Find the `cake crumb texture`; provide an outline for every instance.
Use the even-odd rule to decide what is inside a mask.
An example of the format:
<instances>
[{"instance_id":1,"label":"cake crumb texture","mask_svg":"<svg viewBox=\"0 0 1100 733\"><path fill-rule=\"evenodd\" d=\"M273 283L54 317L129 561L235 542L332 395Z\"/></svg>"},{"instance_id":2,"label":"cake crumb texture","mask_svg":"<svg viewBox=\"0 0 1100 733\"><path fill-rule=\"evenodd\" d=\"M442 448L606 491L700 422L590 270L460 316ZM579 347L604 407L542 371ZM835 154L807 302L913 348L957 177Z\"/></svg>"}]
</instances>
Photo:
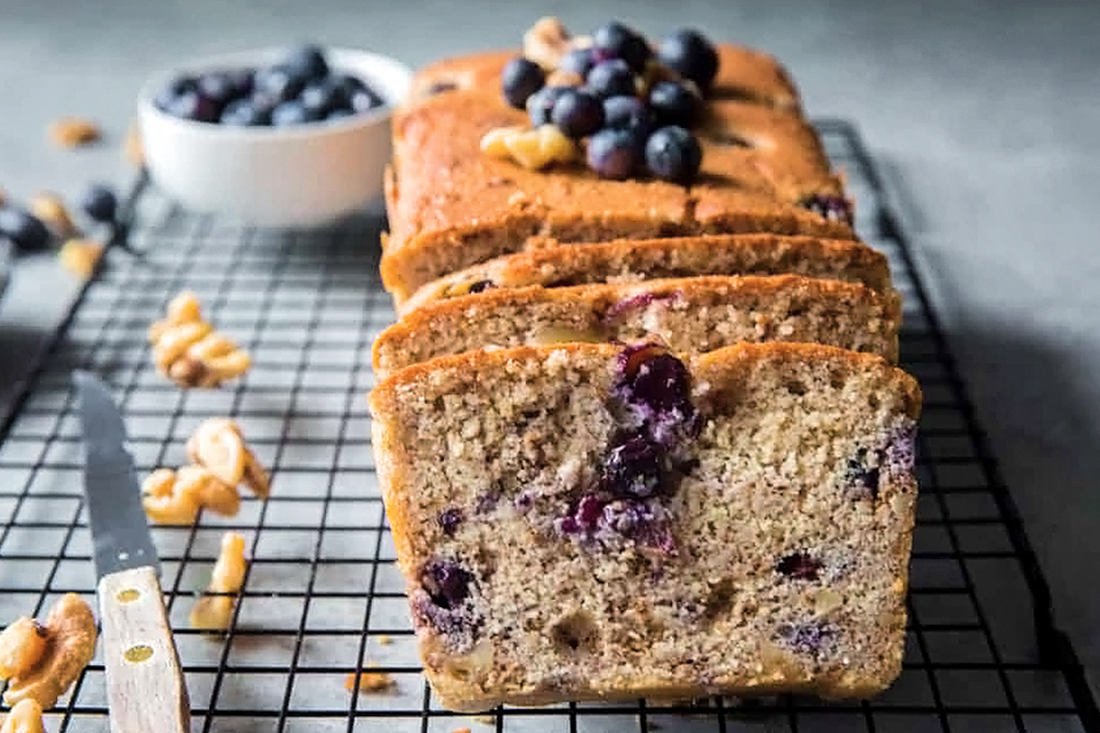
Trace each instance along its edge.
<instances>
[{"instance_id":1,"label":"cake crumb texture","mask_svg":"<svg viewBox=\"0 0 1100 733\"><path fill-rule=\"evenodd\" d=\"M807 692L827 697L865 697L883 689L900 673L905 623L904 604L915 495L913 443L921 396L914 380L878 356L811 344L743 344L680 358L659 347L573 344L472 352L436 359L398 371L376 387L371 397L373 435L383 496L408 591L426 674L445 707L465 711L485 710L501 703L538 704L563 700Z\"/></svg>"}]
</instances>

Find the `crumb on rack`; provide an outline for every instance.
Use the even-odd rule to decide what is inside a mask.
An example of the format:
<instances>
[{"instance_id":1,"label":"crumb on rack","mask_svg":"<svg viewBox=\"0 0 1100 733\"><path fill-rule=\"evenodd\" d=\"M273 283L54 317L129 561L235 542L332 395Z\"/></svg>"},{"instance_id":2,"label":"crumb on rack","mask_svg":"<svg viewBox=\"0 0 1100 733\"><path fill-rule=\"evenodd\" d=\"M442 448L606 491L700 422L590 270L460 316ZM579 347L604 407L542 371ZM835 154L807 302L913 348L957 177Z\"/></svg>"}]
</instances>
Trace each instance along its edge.
<instances>
[{"instance_id":1,"label":"crumb on rack","mask_svg":"<svg viewBox=\"0 0 1100 733\"><path fill-rule=\"evenodd\" d=\"M66 148L72 148L90 144L99 141L102 135L100 128L95 122L84 118L72 117L65 117L57 120L50 125L48 132L49 138L55 145Z\"/></svg>"},{"instance_id":2,"label":"crumb on rack","mask_svg":"<svg viewBox=\"0 0 1100 733\"><path fill-rule=\"evenodd\" d=\"M66 241L59 251L57 256L60 263L63 268L84 280L90 279L103 252L103 245L96 241L82 238L74 238Z\"/></svg>"},{"instance_id":3,"label":"crumb on rack","mask_svg":"<svg viewBox=\"0 0 1100 733\"><path fill-rule=\"evenodd\" d=\"M392 645L393 641L391 636L387 634L381 634L376 637L378 644L383 646L387 646Z\"/></svg>"},{"instance_id":4,"label":"crumb on rack","mask_svg":"<svg viewBox=\"0 0 1100 733\"><path fill-rule=\"evenodd\" d=\"M145 166L145 160L144 149L140 129L135 121L130 126L125 137L123 147L123 156L125 160L134 166L139 168Z\"/></svg>"},{"instance_id":5,"label":"crumb on rack","mask_svg":"<svg viewBox=\"0 0 1100 733\"><path fill-rule=\"evenodd\" d=\"M358 683L356 671L349 673L345 680L345 688L350 691L357 689L359 693L370 692L378 692L387 690L395 685L393 678L387 673L376 670L377 665L369 664L358 675Z\"/></svg>"}]
</instances>

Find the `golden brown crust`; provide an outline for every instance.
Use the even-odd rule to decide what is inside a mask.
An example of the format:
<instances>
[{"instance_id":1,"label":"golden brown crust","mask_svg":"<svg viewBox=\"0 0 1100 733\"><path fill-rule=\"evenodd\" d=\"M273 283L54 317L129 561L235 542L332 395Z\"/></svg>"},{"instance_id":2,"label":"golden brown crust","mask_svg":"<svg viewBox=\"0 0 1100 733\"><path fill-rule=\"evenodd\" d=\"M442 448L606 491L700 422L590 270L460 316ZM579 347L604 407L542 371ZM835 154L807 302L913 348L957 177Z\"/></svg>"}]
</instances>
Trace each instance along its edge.
<instances>
[{"instance_id":1,"label":"golden brown crust","mask_svg":"<svg viewBox=\"0 0 1100 733\"><path fill-rule=\"evenodd\" d=\"M774 274L788 273L860 283L897 300L891 283L888 262L883 254L856 240L835 240L804 236L766 234L706 235L697 237L648 240L619 240L601 243L541 247L497 258L448 275L423 286L399 308L399 315L405 315L431 302L464 294L474 285L509 288L536 285L550 287L654 278L676 278L703 275Z\"/></svg>"},{"instance_id":2,"label":"golden brown crust","mask_svg":"<svg viewBox=\"0 0 1100 733\"><path fill-rule=\"evenodd\" d=\"M757 105L742 98L719 97L710 103L699 133L704 152L700 180L690 188L648 179L617 181L602 179L580 162L534 171L481 152L480 140L491 129L528 124L527 113L508 106L496 85L487 85L507 57L504 52L438 63L419 75L414 87L426 90L446 78L458 85L456 89L416 99L394 113L394 161L386 176L385 193L391 229L382 260L382 280L399 305L425 282L493 257L530 248L541 242L597 242L622 237L637 239L715 232L770 232L851 238L855 235L846 223L828 220L799 206L808 194L838 195L843 193L813 130L795 107Z\"/></svg>"},{"instance_id":3,"label":"golden brown crust","mask_svg":"<svg viewBox=\"0 0 1100 733\"><path fill-rule=\"evenodd\" d=\"M398 368L439 355L489 347L505 347L534 342L659 340L677 351L705 352L738 341L815 341L878 354L896 362L900 311L896 301L857 284L791 275L770 276L708 276L548 289L538 286L495 290L439 301L410 314L380 334L373 344L373 367L380 378Z\"/></svg>"}]
</instances>

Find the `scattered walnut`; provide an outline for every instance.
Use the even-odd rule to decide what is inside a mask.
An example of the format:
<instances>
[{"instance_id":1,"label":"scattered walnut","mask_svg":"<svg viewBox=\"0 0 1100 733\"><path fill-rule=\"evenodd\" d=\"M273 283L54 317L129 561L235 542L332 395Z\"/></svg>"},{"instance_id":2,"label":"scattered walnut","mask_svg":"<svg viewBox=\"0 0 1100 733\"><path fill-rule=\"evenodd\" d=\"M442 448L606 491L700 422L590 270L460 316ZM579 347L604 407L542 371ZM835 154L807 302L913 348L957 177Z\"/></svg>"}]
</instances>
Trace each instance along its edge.
<instances>
[{"instance_id":1,"label":"scattered walnut","mask_svg":"<svg viewBox=\"0 0 1100 733\"><path fill-rule=\"evenodd\" d=\"M11 710L0 729L0 733L44 733L42 714L42 707L33 699L27 698L18 702Z\"/></svg>"},{"instance_id":2,"label":"scattered walnut","mask_svg":"<svg viewBox=\"0 0 1100 733\"><path fill-rule=\"evenodd\" d=\"M153 346L154 360L159 371L181 387L213 387L244 374L250 366L250 358L235 343L215 332L212 325L202 320L199 303L192 292L182 292L169 304L166 319L156 322L150 327L149 338Z\"/></svg>"},{"instance_id":3,"label":"scattered walnut","mask_svg":"<svg viewBox=\"0 0 1100 733\"><path fill-rule=\"evenodd\" d=\"M571 35L558 18L550 16L540 18L523 36L523 55L528 59L536 63L548 72L556 68L561 57L569 48Z\"/></svg>"},{"instance_id":4,"label":"scattered walnut","mask_svg":"<svg viewBox=\"0 0 1100 733\"><path fill-rule=\"evenodd\" d=\"M125 160L134 166L139 168L145 166L145 158L143 144L139 126L134 121L129 128L125 137L123 147L123 156Z\"/></svg>"},{"instance_id":5,"label":"scattered walnut","mask_svg":"<svg viewBox=\"0 0 1100 733\"><path fill-rule=\"evenodd\" d=\"M11 665L4 671L10 671L10 681L4 696L4 703L13 706L23 700L32 699L43 709L51 708L73 682L92 658L96 640L96 623L91 610L78 594L70 593L61 597L51 609L44 624L39 626L29 619L20 619L7 628L0 636L0 656ZM17 650L24 644L30 644L30 653Z\"/></svg>"},{"instance_id":6,"label":"scattered walnut","mask_svg":"<svg viewBox=\"0 0 1100 733\"><path fill-rule=\"evenodd\" d=\"M166 468L159 468L148 476L143 485L143 506L150 519L159 524L176 525L187 525L194 522L200 509L205 508L223 516L232 517L238 513L240 505L240 496L235 488L225 484L212 473L201 466L185 466L176 471Z\"/></svg>"},{"instance_id":7,"label":"scattered walnut","mask_svg":"<svg viewBox=\"0 0 1100 733\"><path fill-rule=\"evenodd\" d=\"M566 87L579 87L584 85L585 79L577 72L561 70L556 70L551 72L547 75L545 83L547 86Z\"/></svg>"},{"instance_id":8,"label":"scattered walnut","mask_svg":"<svg viewBox=\"0 0 1100 733\"><path fill-rule=\"evenodd\" d=\"M36 621L28 617L23 617L18 619L0 633L0 679L7 679L24 674L34 667L46 652L48 631Z\"/></svg>"},{"instance_id":9,"label":"scattered walnut","mask_svg":"<svg viewBox=\"0 0 1100 733\"><path fill-rule=\"evenodd\" d=\"M495 128L487 132L481 140L481 150L486 153L495 157L510 158L525 168L536 170L544 168L554 163L567 163L577 159L579 152L577 144L553 125L543 125L535 129L526 129L518 127Z\"/></svg>"},{"instance_id":10,"label":"scattered walnut","mask_svg":"<svg viewBox=\"0 0 1100 733\"><path fill-rule=\"evenodd\" d=\"M365 669L357 673L353 672L348 674L345 680L345 688L350 691L357 690L361 693L366 692L377 692L386 690L394 686L395 682L389 674L380 671L376 671L377 665L368 662Z\"/></svg>"},{"instance_id":11,"label":"scattered walnut","mask_svg":"<svg viewBox=\"0 0 1100 733\"><path fill-rule=\"evenodd\" d=\"M244 554L245 545L244 538L234 532L227 532L222 539L220 554L214 566L210 581L204 594L195 604L190 613L189 619L191 627L208 631L223 631L228 629L232 618L232 613L235 596L243 586L247 565Z\"/></svg>"},{"instance_id":12,"label":"scattered walnut","mask_svg":"<svg viewBox=\"0 0 1100 733\"><path fill-rule=\"evenodd\" d=\"M78 234L78 230L68 210L60 196L53 192L43 191L31 198L28 205L32 214L49 226L59 238L69 238Z\"/></svg>"},{"instance_id":13,"label":"scattered walnut","mask_svg":"<svg viewBox=\"0 0 1100 733\"><path fill-rule=\"evenodd\" d=\"M142 487L143 499L143 507L148 517L157 524L176 525L189 525L195 521L200 507L194 494L178 490L180 486L176 476L176 472L168 468L159 468L151 473L145 480Z\"/></svg>"},{"instance_id":14,"label":"scattered walnut","mask_svg":"<svg viewBox=\"0 0 1100 733\"><path fill-rule=\"evenodd\" d=\"M56 145L67 148L80 146L96 142L101 138L101 131L97 124L87 119L72 117L65 117L57 120L51 124L48 132L50 140Z\"/></svg>"},{"instance_id":15,"label":"scattered walnut","mask_svg":"<svg viewBox=\"0 0 1100 733\"><path fill-rule=\"evenodd\" d=\"M193 433L187 444L188 457L195 463L205 468L227 485L234 487L243 482L257 497L267 498L270 488L268 475L246 444L242 433L234 421L224 418L215 418L204 421Z\"/></svg>"},{"instance_id":16,"label":"scattered walnut","mask_svg":"<svg viewBox=\"0 0 1100 733\"><path fill-rule=\"evenodd\" d=\"M63 268L84 280L90 279L103 253L103 245L96 241L88 239L74 238L65 242L58 253L58 260Z\"/></svg>"}]
</instances>

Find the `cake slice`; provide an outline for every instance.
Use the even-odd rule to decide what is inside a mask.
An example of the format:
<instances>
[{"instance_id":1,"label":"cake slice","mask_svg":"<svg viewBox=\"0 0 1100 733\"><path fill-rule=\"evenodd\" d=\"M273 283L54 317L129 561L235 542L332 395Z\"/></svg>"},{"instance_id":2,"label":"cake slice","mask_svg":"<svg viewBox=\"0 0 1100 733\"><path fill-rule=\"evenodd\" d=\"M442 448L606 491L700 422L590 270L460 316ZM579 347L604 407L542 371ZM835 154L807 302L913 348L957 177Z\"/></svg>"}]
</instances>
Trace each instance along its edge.
<instances>
[{"instance_id":1,"label":"cake slice","mask_svg":"<svg viewBox=\"0 0 1100 733\"><path fill-rule=\"evenodd\" d=\"M423 286L397 309L402 316L432 302L493 288L509 288L536 285L560 287L592 283L631 281L653 278L675 278L705 275L768 275L789 273L862 284L877 292L899 300L891 284L888 261L883 254L856 240L838 240L801 236L783 236L768 234L742 234L611 242L538 248L497 258L445 276Z\"/></svg>"},{"instance_id":2,"label":"cake slice","mask_svg":"<svg viewBox=\"0 0 1100 733\"><path fill-rule=\"evenodd\" d=\"M377 469L427 677L445 708L481 711L502 703L545 704L568 700L805 692L833 698L861 698L883 690L899 674L903 652L907 574L915 498L914 439L921 398L915 380L877 356L806 344L741 344L683 360L657 347L574 344L477 352L431 360L399 371L375 387L370 400Z\"/></svg>"},{"instance_id":3,"label":"cake slice","mask_svg":"<svg viewBox=\"0 0 1100 733\"><path fill-rule=\"evenodd\" d=\"M381 268L384 283L399 305L419 287L439 277L501 255L553 243L600 242L619 238L644 239L712 232L767 232L853 239L849 219L830 218L804 204L815 196L842 200L842 190L812 130L799 114L736 101L710 102L707 126L700 134L704 151L702 172L697 183L710 199L721 193L722 216L705 207L706 220L696 221L693 188L648 178L608 181L578 162L536 171L480 151L481 138L492 129L528 125L526 113L508 106L498 91L459 90L440 94L398 111L394 118L394 157L385 186L390 232L383 245Z\"/></svg>"},{"instance_id":4,"label":"cake slice","mask_svg":"<svg viewBox=\"0 0 1100 733\"><path fill-rule=\"evenodd\" d=\"M655 341L676 352L704 353L740 342L799 342L820 343L878 355L896 362L900 313L896 301L857 284L784 275L780 276L717 276L650 280L632 283L588 285L550 289L539 286L494 290L433 303L412 313L380 334L373 344L373 367L379 379L400 368L435 357L482 349L572 342Z\"/></svg>"}]
</instances>

